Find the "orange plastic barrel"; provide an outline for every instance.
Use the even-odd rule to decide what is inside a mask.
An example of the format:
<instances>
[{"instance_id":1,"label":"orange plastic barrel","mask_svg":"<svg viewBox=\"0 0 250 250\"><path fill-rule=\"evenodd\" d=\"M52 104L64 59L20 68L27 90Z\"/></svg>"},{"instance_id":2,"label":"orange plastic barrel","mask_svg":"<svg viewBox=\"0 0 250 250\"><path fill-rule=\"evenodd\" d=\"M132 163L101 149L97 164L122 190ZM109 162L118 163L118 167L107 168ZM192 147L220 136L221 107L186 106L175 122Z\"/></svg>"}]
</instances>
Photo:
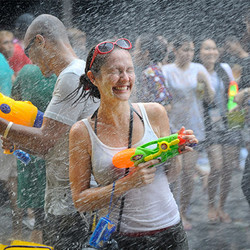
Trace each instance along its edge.
<instances>
[{"instance_id":1,"label":"orange plastic barrel","mask_svg":"<svg viewBox=\"0 0 250 250\"><path fill-rule=\"evenodd\" d=\"M130 148L121 151L115 154L112 160L113 165L118 168L129 168L134 166L134 162L129 159L135 154L135 148Z\"/></svg>"}]
</instances>

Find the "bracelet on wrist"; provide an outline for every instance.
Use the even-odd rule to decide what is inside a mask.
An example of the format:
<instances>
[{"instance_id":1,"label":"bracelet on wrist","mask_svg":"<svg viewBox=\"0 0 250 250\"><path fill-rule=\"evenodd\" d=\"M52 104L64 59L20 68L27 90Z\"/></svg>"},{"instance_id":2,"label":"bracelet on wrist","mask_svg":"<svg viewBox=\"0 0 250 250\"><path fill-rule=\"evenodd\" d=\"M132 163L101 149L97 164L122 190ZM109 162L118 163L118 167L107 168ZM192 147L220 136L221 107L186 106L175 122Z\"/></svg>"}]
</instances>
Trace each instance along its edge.
<instances>
[{"instance_id":1,"label":"bracelet on wrist","mask_svg":"<svg viewBox=\"0 0 250 250\"><path fill-rule=\"evenodd\" d=\"M13 122L9 122L4 132L3 137L6 138L7 138L9 132L13 124Z\"/></svg>"}]
</instances>

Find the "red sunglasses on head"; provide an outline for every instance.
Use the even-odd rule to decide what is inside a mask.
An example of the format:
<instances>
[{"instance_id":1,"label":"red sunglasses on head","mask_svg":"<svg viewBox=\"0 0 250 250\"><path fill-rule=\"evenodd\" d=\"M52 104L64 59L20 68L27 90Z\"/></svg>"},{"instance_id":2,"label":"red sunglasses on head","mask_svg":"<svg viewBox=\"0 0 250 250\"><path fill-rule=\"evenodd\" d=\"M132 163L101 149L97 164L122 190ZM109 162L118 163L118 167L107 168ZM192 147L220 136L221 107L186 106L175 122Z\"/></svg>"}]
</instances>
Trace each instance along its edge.
<instances>
[{"instance_id":1,"label":"red sunglasses on head","mask_svg":"<svg viewBox=\"0 0 250 250\"><path fill-rule=\"evenodd\" d=\"M124 38L120 38L114 42L107 42L109 41L103 42L101 43L96 46L95 49L90 65L89 69L91 69L93 63L95 59L98 54L107 54L111 52L114 48L114 45L116 45L121 48L123 49L127 49L128 50L132 48L132 44L131 43L128 39Z\"/></svg>"}]
</instances>

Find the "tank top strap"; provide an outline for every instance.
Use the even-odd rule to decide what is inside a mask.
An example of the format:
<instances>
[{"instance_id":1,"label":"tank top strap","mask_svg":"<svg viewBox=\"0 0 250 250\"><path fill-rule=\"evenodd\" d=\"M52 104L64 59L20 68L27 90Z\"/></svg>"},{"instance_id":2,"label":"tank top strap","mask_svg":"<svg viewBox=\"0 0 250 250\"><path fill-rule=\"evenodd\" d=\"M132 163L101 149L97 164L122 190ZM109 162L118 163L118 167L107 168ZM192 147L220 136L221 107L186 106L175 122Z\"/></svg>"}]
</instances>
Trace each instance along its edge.
<instances>
[{"instance_id":1,"label":"tank top strap","mask_svg":"<svg viewBox=\"0 0 250 250\"><path fill-rule=\"evenodd\" d=\"M145 134L154 134L157 138L156 134L155 134L153 129L148 118L148 116L144 106L143 103L138 103L138 106L140 109L144 123Z\"/></svg>"},{"instance_id":2,"label":"tank top strap","mask_svg":"<svg viewBox=\"0 0 250 250\"><path fill-rule=\"evenodd\" d=\"M96 138L96 136L88 120L88 119L87 120L86 118L81 120L86 126L88 130L91 141L93 141L94 138Z\"/></svg>"}]
</instances>

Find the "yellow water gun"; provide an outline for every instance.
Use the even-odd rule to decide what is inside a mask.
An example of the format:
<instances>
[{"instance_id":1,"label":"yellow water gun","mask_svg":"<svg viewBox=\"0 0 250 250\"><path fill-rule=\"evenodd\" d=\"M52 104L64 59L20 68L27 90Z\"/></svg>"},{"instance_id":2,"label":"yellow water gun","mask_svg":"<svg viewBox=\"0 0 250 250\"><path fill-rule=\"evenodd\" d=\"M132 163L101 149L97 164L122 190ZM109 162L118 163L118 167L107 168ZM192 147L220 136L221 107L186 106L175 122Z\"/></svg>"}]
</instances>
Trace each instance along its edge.
<instances>
[{"instance_id":1,"label":"yellow water gun","mask_svg":"<svg viewBox=\"0 0 250 250\"><path fill-rule=\"evenodd\" d=\"M38 127L38 128L42 126L43 118L43 112L39 111L31 102L27 101L15 101L15 100L0 93L0 117L16 124L32 127ZM10 154L14 153L14 155L16 155L18 159L22 160L23 162L27 164L30 160L29 155L26 153L20 150L12 151L8 150L4 150L5 155L6 154Z\"/></svg>"}]
</instances>

